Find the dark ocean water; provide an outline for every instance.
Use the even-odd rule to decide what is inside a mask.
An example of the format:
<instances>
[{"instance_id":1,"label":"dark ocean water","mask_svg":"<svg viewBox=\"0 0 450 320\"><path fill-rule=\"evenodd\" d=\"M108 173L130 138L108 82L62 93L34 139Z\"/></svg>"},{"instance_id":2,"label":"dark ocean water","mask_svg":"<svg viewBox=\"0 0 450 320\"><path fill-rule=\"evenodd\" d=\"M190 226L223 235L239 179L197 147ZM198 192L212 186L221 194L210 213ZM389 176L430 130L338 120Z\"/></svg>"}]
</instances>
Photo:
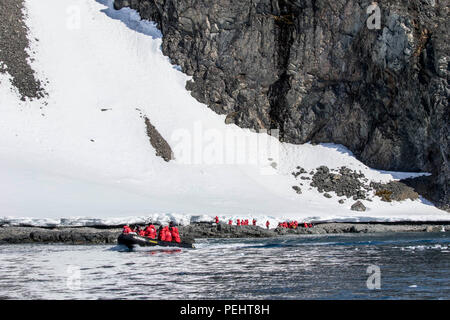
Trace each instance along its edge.
<instances>
[{"instance_id":1,"label":"dark ocean water","mask_svg":"<svg viewBox=\"0 0 450 320\"><path fill-rule=\"evenodd\" d=\"M120 246L14 245L0 246L0 299L215 299L450 299L450 233L420 233L324 236L303 236L275 239L201 240L197 242L197 249L168 250L161 248L137 248L131 252Z\"/></svg>"}]
</instances>

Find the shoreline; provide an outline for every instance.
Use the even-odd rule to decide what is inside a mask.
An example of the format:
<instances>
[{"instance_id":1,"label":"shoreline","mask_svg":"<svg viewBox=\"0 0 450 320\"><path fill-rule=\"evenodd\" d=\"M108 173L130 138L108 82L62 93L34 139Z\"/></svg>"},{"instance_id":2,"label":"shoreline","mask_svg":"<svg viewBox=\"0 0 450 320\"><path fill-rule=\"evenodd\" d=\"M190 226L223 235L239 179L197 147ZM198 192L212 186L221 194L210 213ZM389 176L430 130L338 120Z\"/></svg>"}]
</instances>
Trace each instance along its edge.
<instances>
[{"instance_id":1,"label":"shoreline","mask_svg":"<svg viewBox=\"0 0 450 320\"><path fill-rule=\"evenodd\" d=\"M179 226L181 239L196 239L213 238L217 239L258 238L271 238L296 235L314 235L364 233L382 233L433 232L450 231L450 221L441 221L439 222L370 222L366 223L358 222L328 222L316 224L311 228L300 227L296 229L274 228L268 230L258 226L232 226L222 223L195 223L185 226ZM122 230L120 226L102 227L58 227L0 226L0 245L17 244L52 244L91 245L112 245L117 244L117 239Z\"/></svg>"}]
</instances>

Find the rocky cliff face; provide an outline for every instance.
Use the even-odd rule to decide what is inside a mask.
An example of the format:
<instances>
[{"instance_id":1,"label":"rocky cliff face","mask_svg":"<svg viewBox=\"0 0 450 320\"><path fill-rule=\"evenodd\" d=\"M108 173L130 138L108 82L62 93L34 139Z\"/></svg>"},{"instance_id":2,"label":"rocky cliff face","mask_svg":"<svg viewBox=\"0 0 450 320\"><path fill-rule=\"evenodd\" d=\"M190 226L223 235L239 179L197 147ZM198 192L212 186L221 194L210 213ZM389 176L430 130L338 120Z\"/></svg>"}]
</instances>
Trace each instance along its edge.
<instances>
[{"instance_id":1,"label":"rocky cliff face","mask_svg":"<svg viewBox=\"0 0 450 320\"><path fill-rule=\"evenodd\" d=\"M256 0L248 1L226 0L115 0L116 9L128 6L137 10L142 18L156 21L163 34L163 52L194 79L186 85L193 96L220 114L227 114L227 121L251 128L279 129L281 140L292 143L319 142L333 142L345 145L369 166L380 169L433 172L433 178L420 180L428 184L429 198L445 209L449 207L449 106L449 41L448 0L392 0L379 2L381 28L368 27L367 20L374 22L376 11L366 12L372 1L360 0Z\"/></svg>"}]
</instances>

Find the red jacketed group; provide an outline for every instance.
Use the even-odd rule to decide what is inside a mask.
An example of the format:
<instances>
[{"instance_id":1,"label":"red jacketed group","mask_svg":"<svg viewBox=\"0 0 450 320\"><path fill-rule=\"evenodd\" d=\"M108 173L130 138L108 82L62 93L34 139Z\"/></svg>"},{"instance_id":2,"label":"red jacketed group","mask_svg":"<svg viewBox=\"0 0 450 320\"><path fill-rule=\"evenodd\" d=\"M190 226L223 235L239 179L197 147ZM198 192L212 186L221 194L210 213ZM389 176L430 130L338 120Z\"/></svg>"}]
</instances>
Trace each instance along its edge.
<instances>
[{"instance_id":1,"label":"red jacketed group","mask_svg":"<svg viewBox=\"0 0 450 320\"><path fill-rule=\"evenodd\" d=\"M237 224L239 226L249 225L249 220L247 219L237 219L236 225ZM256 224L257 220L253 219L252 221L252 225L255 226L256 226ZM228 222L229 225L232 225L234 221L230 220ZM216 218L216 223L219 223L219 221L217 217Z\"/></svg>"},{"instance_id":2,"label":"red jacketed group","mask_svg":"<svg viewBox=\"0 0 450 320\"><path fill-rule=\"evenodd\" d=\"M286 222L282 222L278 223L278 227L281 228L297 229L299 226L299 225L298 221L288 221ZM303 226L306 228L311 228L312 226L312 224L310 222L309 224L305 222L304 221Z\"/></svg>"},{"instance_id":3,"label":"red jacketed group","mask_svg":"<svg viewBox=\"0 0 450 320\"><path fill-rule=\"evenodd\" d=\"M127 225L123 227L123 233L125 234L134 233L138 235L143 237L147 237L153 239L157 239L161 241L171 242L175 242L180 243L180 237L179 232L177 227L173 226L160 226L158 232L153 224L149 224L145 229L142 229L138 226L132 229Z\"/></svg>"},{"instance_id":4,"label":"red jacketed group","mask_svg":"<svg viewBox=\"0 0 450 320\"><path fill-rule=\"evenodd\" d=\"M277 224L279 228L285 228L296 229L300 226L299 225L298 221L289 221L285 222L281 222ZM237 219L236 221L236 225L239 226L245 226L249 225L249 220L247 219ZM305 222L303 225L306 228L311 228L313 224L309 224ZM270 221L266 221L266 228L269 229L270 225ZM216 215L215 219L215 223L219 225L219 219ZM252 225L256 227L256 224L257 220L253 219L252 221ZM228 225L233 225L233 220L229 219L231 220L228 220Z\"/></svg>"}]
</instances>

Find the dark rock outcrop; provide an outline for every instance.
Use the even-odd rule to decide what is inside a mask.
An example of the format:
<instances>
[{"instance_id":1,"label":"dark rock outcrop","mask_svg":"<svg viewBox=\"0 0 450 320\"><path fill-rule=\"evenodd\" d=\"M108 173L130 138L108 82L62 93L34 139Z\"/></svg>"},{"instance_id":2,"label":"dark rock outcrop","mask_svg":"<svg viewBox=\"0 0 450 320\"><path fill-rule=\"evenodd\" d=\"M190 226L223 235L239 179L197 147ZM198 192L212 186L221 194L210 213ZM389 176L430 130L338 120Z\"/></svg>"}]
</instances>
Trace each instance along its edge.
<instances>
[{"instance_id":1,"label":"dark rock outcrop","mask_svg":"<svg viewBox=\"0 0 450 320\"><path fill-rule=\"evenodd\" d=\"M121 229L114 229L102 230L94 228L54 228L50 229L46 228L30 227L0 227L0 244L11 244L34 243L54 243L79 244L114 244L117 242L117 238L121 231Z\"/></svg>"},{"instance_id":2,"label":"dark rock outcrop","mask_svg":"<svg viewBox=\"0 0 450 320\"><path fill-rule=\"evenodd\" d=\"M174 155L172 150L170 146L167 141L163 138L156 128L151 124L150 120L144 116L147 134L150 140L150 143L156 151L156 155L162 158L167 162L174 159Z\"/></svg>"},{"instance_id":3,"label":"dark rock outcrop","mask_svg":"<svg viewBox=\"0 0 450 320\"><path fill-rule=\"evenodd\" d=\"M142 18L156 21L163 34L163 52L194 79L186 85L193 96L218 113L227 115L227 122L250 128L280 129L280 140L293 143L318 142L333 142L345 145L369 166L380 169L408 171L428 171L434 175L430 180L433 192L428 195L431 200L444 207L449 205L449 107L449 38L448 1L414 0L393 0L378 2L381 15L381 29L372 29L367 27L369 0L330 1L326 0L263 0L247 1L225 0L115 0L116 9L129 5L138 11Z\"/></svg>"},{"instance_id":4,"label":"dark rock outcrop","mask_svg":"<svg viewBox=\"0 0 450 320\"><path fill-rule=\"evenodd\" d=\"M419 195L414 189L408 186L401 182L390 182L385 184L381 183L376 183L372 182L370 186L376 190L376 195L381 197L383 200L388 202L393 201L402 201L408 199L413 200L418 199Z\"/></svg>"},{"instance_id":5,"label":"dark rock outcrop","mask_svg":"<svg viewBox=\"0 0 450 320\"><path fill-rule=\"evenodd\" d=\"M351 170L345 167L341 167L338 172L331 172L329 168L325 166L318 167L312 178L311 186L317 188L319 192L336 192L338 197L345 196L348 198L352 197L356 200L361 199L366 199L367 194L366 192L370 190L363 180L365 178L364 174Z\"/></svg>"},{"instance_id":6,"label":"dark rock outcrop","mask_svg":"<svg viewBox=\"0 0 450 320\"><path fill-rule=\"evenodd\" d=\"M434 178L436 177L430 176L423 176L416 178L411 178L402 180L401 182L410 187L414 189L414 191L421 195L427 199L439 201L436 197L436 195L440 194L440 190L442 190L442 183L447 185L446 187L448 191L448 186L449 182L448 178L449 177L445 178L445 173L440 176L439 180ZM440 208L450 212L450 202L440 201Z\"/></svg>"},{"instance_id":7,"label":"dark rock outcrop","mask_svg":"<svg viewBox=\"0 0 450 320\"><path fill-rule=\"evenodd\" d=\"M30 57L27 51L29 48L28 29L25 23L24 8L23 0L2 0L0 3L0 73L8 72L11 77L12 84L18 91L21 96L22 100L37 98L41 98L46 95L45 91L40 80L36 78L34 70L30 66L29 61Z\"/></svg>"},{"instance_id":8,"label":"dark rock outcrop","mask_svg":"<svg viewBox=\"0 0 450 320\"><path fill-rule=\"evenodd\" d=\"M399 181L393 181L386 183L374 182L370 182L361 171L357 172L346 167L342 167L338 169L331 169L326 166L322 166L317 168L314 172L309 173L312 177L310 186L315 188L327 198L333 198L328 192L335 192L338 197L345 196L354 200L366 200L371 201L371 196L375 195L381 198L381 200L388 202L397 201L403 201L407 199L414 200L418 199L419 195L414 188L403 182ZM300 169L291 173L293 176L303 181L311 178L299 175L307 173L305 170ZM344 200L340 199L339 203L343 204ZM299 187L293 186L294 191ZM416 179L410 179L414 181Z\"/></svg>"},{"instance_id":9,"label":"dark rock outcrop","mask_svg":"<svg viewBox=\"0 0 450 320\"><path fill-rule=\"evenodd\" d=\"M351 210L356 211L362 212L366 211L366 207L364 205L361 201L359 201L355 202L351 207Z\"/></svg>"}]
</instances>

